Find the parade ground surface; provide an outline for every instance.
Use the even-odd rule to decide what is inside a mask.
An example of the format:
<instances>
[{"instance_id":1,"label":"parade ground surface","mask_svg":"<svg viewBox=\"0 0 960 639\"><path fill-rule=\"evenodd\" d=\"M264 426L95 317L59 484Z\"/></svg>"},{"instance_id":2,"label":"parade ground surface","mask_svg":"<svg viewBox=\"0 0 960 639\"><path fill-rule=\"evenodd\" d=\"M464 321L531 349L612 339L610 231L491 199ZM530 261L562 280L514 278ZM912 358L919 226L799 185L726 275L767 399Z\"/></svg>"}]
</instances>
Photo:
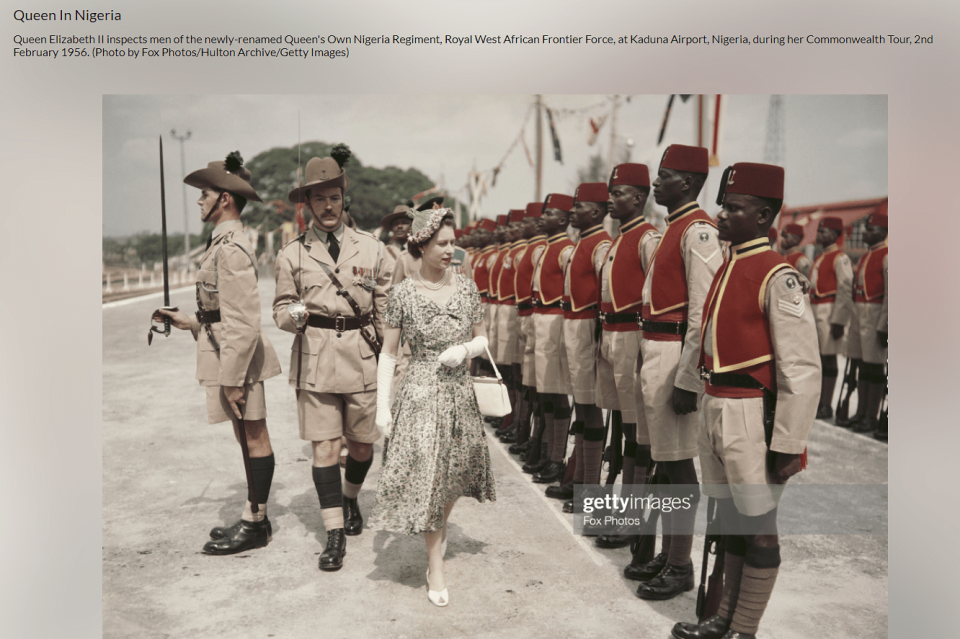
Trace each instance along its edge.
<instances>
[{"instance_id":1,"label":"parade ground surface","mask_svg":"<svg viewBox=\"0 0 960 639\"><path fill-rule=\"evenodd\" d=\"M145 342L150 312L163 303L157 296L126 300L103 308L103 475L102 554L104 638L261 637L387 638L391 637L616 637L668 638L675 621L694 621L696 590L668 602L647 602L635 598L636 584L621 575L630 558L628 549L601 550L571 532L571 516L560 513L561 502L544 498L543 486L533 484L499 442L490 437L491 458L497 483L497 502L481 504L461 499L451 517L446 573L451 602L445 609L432 606L426 597L426 557L423 536L406 536L365 528L359 537L348 537L344 567L336 573L319 572L316 562L326 540L310 470L310 443L299 440L293 389L286 383L293 335L279 331L271 320L272 279L264 276L260 285L263 325L281 360L285 373L266 382L269 429L277 461L269 507L274 539L267 547L231 556L206 556L200 552L211 526L232 524L242 511L246 490L240 451L228 424L207 425L204 392L195 379L195 344L188 332L173 330L171 337L156 336L151 347ZM782 536L782 568L758 636L771 639L887 637L888 548L886 536ZM818 420L809 439L810 466L796 481L821 484L887 484L887 446ZM381 452L379 444L359 502L366 518L374 502ZM171 302L192 313L196 306L191 286L174 292ZM694 539L694 563L698 579L703 538Z\"/></svg>"}]
</instances>

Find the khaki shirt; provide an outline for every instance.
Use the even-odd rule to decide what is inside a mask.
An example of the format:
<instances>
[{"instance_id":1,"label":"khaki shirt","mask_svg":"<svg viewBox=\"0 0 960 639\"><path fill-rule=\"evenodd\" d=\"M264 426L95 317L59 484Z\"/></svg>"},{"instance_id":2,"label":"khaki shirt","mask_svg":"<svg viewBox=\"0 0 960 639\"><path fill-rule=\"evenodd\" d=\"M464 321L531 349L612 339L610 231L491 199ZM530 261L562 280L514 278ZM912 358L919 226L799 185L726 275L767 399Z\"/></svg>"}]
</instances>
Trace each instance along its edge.
<instances>
[{"instance_id":1,"label":"khaki shirt","mask_svg":"<svg viewBox=\"0 0 960 639\"><path fill-rule=\"evenodd\" d=\"M414 275L419 270L421 262L421 258L414 258L405 247L400 253L394 264L391 285L396 284L405 279ZM396 245L392 248L396 249Z\"/></svg>"},{"instance_id":2,"label":"khaki shirt","mask_svg":"<svg viewBox=\"0 0 960 639\"><path fill-rule=\"evenodd\" d=\"M782 269L772 276L766 290L764 310L769 322L775 361L777 401L773 435L769 450L791 454L801 454L805 449L815 416L821 389L821 369L818 338L813 314L808 295L802 292L806 283L791 269ZM708 319L703 344L705 356L712 356L712 320Z\"/></svg>"},{"instance_id":3,"label":"khaki shirt","mask_svg":"<svg viewBox=\"0 0 960 639\"><path fill-rule=\"evenodd\" d=\"M393 261L382 243L369 233L348 228L344 230L338 262L334 263L325 245L312 228L303 235L283 247L278 255L276 265L276 294L273 304L273 316L278 328L293 333L298 332L286 306L302 298L310 314L328 317L357 317L355 312L320 266L321 262L327 265L360 308L362 314L373 313L377 335L382 336L382 319L393 274ZM309 327L294 341L291 356L290 384L297 388L298 360L303 362L299 388L317 392L340 394L375 390L377 362L372 348L356 329L338 334L335 330ZM376 282L372 291L362 285L368 276Z\"/></svg>"},{"instance_id":4,"label":"khaki shirt","mask_svg":"<svg viewBox=\"0 0 960 639\"><path fill-rule=\"evenodd\" d=\"M534 265L534 270L532 282L532 291L539 291L539 276L541 268L542 257L548 246L544 245L535 248L532 257L532 261Z\"/></svg>"},{"instance_id":5,"label":"khaki shirt","mask_svg":"<svg viewBox=\"0 0 960 639\"><path fill-rule=\"evenodd\" d=\"M244 233L242 224L238 219L218 224L214 230L212 243L201 257L197 280L200 285L199 297L204 311L220 310L221 322L210 324L212 334L220 349L218 353L206 331L194 315L191 319L191 331L197 343L197 370L196 377L202 386L241 386L261 381L280 374L281 370L275 350L261 329L261 312L257 284L257 272L254 262L254 249Z\"/></svg>"},{"instance_id":6,"label":"khaki shirt","mask_svg":"<svg viewBox=\"0 0 960 639\"><path fill-rule=\"evenodd\" d=\"M698 221L689 226L680 242L686 273L688 303L687 310L687 322L688 326L682 348L680 362L674 384L677 388L693 392L702 392L704 387L698 372L700 327L704 304L715 274L724 261L717 235L717 229L712 225ZM642 295L643 304L648 305L650 301L650 294L656 262L654 261L648 268ZM706 234L706 239L701 239L702 234Z\"/></svg>"},{"instance_id":7,"label":"khaki shirt","mask_svg":"<svg viewBox=\"0 0 960 639\"><path fill-rule=\"evenodd\" d=\"M800 253L803 255L797 260L796 269L809 280L811 276L811 271L813 266L813 262L799 247L795 247L784 254L785 258L788 255L792 255L796 253Z\"/></svg>"}]
</instances>

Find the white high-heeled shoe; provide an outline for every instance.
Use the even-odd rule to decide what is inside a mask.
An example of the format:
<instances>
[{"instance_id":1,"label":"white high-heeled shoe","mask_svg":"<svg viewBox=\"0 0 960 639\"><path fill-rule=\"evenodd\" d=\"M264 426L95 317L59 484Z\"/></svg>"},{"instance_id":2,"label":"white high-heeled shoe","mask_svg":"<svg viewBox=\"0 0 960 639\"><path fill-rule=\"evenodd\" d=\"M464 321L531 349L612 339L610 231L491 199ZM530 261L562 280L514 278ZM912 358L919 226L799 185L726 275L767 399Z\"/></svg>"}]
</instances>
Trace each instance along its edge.
<instances>
[{"instance_id":1,"label":"white high-heeled shoe","mask_svg":"<svg viewBox=\"0 0 960 639\"><path fill-rule=\"evenodd\" d=\"M429 580L429 576L430 572L428 567L426 574L428 582L428 598L432 604L438 607L444 607L448 605L449 601L448 589L446 587L441 591L435 591L430 589Z\"/></svg>"}]
</instances>

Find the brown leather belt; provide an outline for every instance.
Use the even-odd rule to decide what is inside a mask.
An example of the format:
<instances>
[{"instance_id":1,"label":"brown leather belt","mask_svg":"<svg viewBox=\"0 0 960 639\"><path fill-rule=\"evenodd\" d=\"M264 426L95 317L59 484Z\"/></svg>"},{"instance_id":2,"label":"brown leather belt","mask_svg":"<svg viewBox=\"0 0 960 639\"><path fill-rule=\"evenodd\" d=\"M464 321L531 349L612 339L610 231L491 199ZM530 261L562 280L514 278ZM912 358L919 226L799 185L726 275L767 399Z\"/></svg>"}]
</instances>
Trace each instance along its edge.
<instances>
[{"instance_id":1,"label":"brown leather belt","mask_svg":"<svg viewBox=\"0 0 960 639\"><path fill-rule=\"evenodd\" d=\"M723 386L736 388L755 389L764 389L763 385L751 376L732 373L717 373L702 367L699 370L701 378L707 381L714 386Z\"/></svg>"},{"instance_id":2,"label":"brown leather belt","mask_svg":"<svg viewBox=\"0 0 960 639\"><path fill-rule=\"evenodd\" d=\"M209 311L204 311L198 310L196 314L198 321L203 324L212 324L221 322L221 314L219 309Z\"/></svg>"},{"instance_id":3,"label":"brown leather belt","mask_svg":"<svg viewBox=\"0 0 960 639\"><path fill-rule=\"evenodd\" d=\"M358 317L344 317L342 316L332 317L310 314L307 321L308 326L317 328L335 330L341 332L359 329L372 324L372 315L368 313Z\"/></svg>"},{"instance_id":4,"label":"brown leather belt","mask_svg":"<svg viewBox=\"0 0 960 639\"><path fill-rule=\"evenodd\" d=\"M644 332L671 334L672 335L685 335L687 328L687 322L658 322L644 319L640 319L640 327Z\"/></svg>"},{"instance_id":5,"label":"brown leather belt","mask_svg":"<svg viewBox=\"0 0 960 639\"><path fill-rule=\"evenodd\" d=\"M522 311L531 310L535 307L533 302L520 302L516 304L518 311Z\"/></svg>"},{"instance_id":6,"label":"brown leather belt","mask_svg":"<svg viewBox=\"0 0 960 639\"><path fill-rule=\"evenodd\" d=\"M600 312L600 318L602 322L609 324L623 324L627 323L636 324L639 319L639 313L608 313Z\"/></svg>"}]
</instances>

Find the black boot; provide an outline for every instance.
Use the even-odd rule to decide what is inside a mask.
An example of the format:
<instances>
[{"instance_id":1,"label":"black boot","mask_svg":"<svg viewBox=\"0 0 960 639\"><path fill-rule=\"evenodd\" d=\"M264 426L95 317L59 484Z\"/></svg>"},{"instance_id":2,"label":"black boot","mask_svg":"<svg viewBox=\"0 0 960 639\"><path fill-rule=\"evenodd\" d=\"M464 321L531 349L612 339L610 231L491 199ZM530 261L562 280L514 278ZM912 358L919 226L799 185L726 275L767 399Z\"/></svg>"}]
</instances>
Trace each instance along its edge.
<instances>
[{"instance_id":1,"label":"black boot","mask_svg":"<svg viewBox=\"0 0 960 639\"><path fill-rule=\"evenodd\" d=\"M345 533L343 528L338 528L327 532L328 536L326 548L321 554L319 560L319 569L323 571L337 571L342 567L345 554L346 538Z\"/></svg>"},{"instance_id":2,"label":"black boot","mask_svg":"<svg viewBox=\"0 0 960 639\"><path fill-rule=\"evenodd\" d=\"M644 582L654 578L663 570L667 563L667 553L660 553L647 563L632 562L624 568L624 576L629 579Z\"/></svg>"},{"instance_id":3,"label":"black boot","mask_svg":"<svg viewBox=\"0 0 960 639\"><path fill-rule=\"evenodd\" d=\"M728 630L727 633L722 636L721 639L757 639L755 634L742 633L732 630Z\"/></svg>"},{"instance_id":4,"label":"black boot","mask_svg":"<svg viewBox=\"0 0 960 639\"><path fill-rule=\"evenodd\" d=\"M241 521L240 526L236 533L229 537L225 537L217 540L208 541L203 548L203 553L213 555L226 555L239 553L256 548L265 547L271 539L272 531L269 520L265 518L262 522Z\"/></svg>"},{"instance_id":5,"label":"black boot","mask_svg":"<svg viewBox=\"0 0 960 639\"><path fill-rule=\"evenodd\" d=\"M556 499L571 500L574 494L574 481L557 486L551 486L547 487L545 494L547 497Z\"/></svg>"},{"instance_id":6,"label":"black boot","mask_svg":"<svg viewBox=\"0 0 960 639\"><path fill-rule=\"evenodd\" d=\"M679 622L673 627L672 636L676 639L721 639L727 632L731 621L716 615L698 624Z\"/></svg>"},{"instance_id":7,"label":"black boot","mask_svg":"<svg viewBox=\"0 0 960 639\"><path fill-rule=\"evenodd\" d=\"M574 502L571 498L563 503L562 510L565 513L574 513Z\"/></svg>"},{"instance_id":8,"label":"black boot","mask_svg":"<svg viewBox=\"0 0 960 639\"><path fill-rule=\"evenodd\" d=\"M543 456L539 461L531 463L526 463L522 468L522 472L529 474L535 474L539 472L545 468L550 462L547 457Z\"/></svg>"},{"instance_id":9,"label":"black boot","mask_svg":"<svg viewBox=\"0 0 960 639\"><path fill-rule=\"evenodd\" d=\"M499 436L500 443L511 444L516 443L518 434L518 426L514 425L503 434Z\"/></svg>"},{"instance_id":10,"label":"black boot","mask_svg":"<svg viewBox=\"0 0 960 639\"><path fill-rule=\"evenodd\" d=\"M241 529L242 520L238 520L236 523L228 527L215 527L210 530L209 535L213 540L217 540L234 536ZM268 537L272 537L272 525L267 519Z\"/></svg>"},{"instance_id":11,"label":"black boot","mask_svg":"<svg viewBox=\"0 0 960 639\"><path fill-rule=\"evenodd\" d=\"M553 462L551 461L541 470L538 473L534 474L532 479L534 483L551 483L559 481L563 476L565 468L562 462Z\"/></svg>"},{"instance_id":12,"label":"black boot","mask_svg":"<svg viewBox=\"0 0 960 639\"><path fill-rule=\"evenodd\" d=\"M683 566L675 566L668 563L659 575L648 581L641 583L637 591L637 597L647 600L666 600L674 598L685 592L692 590L694 587L693 562Z\"/></svg>"},{"instance_id":13,"label":"black boot","mask_svg":"<svg viewBox=\"0 0 960 639\"><path fill-rule=\"evenodd\" d=\"M528 439L527 441L521 444L514 444L510 446L508 450L510 454L519 455L525 453L529 450L531 440Z\"/></svg>"},{"instance_id":14,"label":"black boot","mask_svg":"<svg viewBox=\"0 0 960 639\"><path fill-rule=\"evenodd\" d=\"M358 504L358 499L344 496L343 501L344 530L346 535L353 536L360 535L363 527L363 519Z\"/></svg>"},{"instance_id":15,"label":"black boot","mask_svg":"<svg viewBox=\"0 0 960 639\"><path fill-rule=\"evenodd\" d=\"M614 534L604 534L599 536L595 541L595 545L601 548L610 549L626 547L631 544L635 536L631 534L623 534L618 533Z\"/></svg>"}]
</instances>

